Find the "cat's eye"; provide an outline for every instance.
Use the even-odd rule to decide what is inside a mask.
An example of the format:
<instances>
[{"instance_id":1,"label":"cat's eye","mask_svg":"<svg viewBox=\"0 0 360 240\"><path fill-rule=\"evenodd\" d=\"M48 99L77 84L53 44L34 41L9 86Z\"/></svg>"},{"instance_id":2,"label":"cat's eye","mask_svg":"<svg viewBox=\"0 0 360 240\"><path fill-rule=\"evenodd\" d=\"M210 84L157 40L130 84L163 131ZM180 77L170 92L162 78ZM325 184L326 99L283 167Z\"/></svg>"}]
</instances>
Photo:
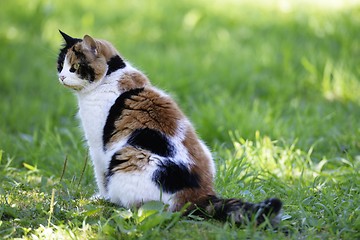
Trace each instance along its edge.
<instances>
[{"instance_id":1,"label":"cat's eye","mask_svg":"<svg viewBox=\"0 0 360 240\"><path fill-rule=\"evenodd\" d=\"M71 71L72 73L78 70L80 65L78 64L80 63L76 63L72 64L72 65L70 69L70 73Z\"/></svg>"}]
</instances>

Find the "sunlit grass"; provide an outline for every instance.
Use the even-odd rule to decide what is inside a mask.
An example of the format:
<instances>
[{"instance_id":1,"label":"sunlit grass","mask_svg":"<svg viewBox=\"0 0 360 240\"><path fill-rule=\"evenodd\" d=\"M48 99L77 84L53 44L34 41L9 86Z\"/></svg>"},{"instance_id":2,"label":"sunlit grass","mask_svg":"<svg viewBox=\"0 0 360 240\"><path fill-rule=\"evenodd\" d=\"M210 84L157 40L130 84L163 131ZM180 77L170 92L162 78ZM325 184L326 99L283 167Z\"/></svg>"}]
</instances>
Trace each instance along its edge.
<instances>
[{"instance_id":1,"label":"sunlit grass","mask_svg":"<svg viewBox=\"0 0 360 240\"><path fill-rule=\"evenodd\" d=\"M106 1L72 1L14 0L2 4L0 10L0 113L0 238L51 239L109 239L113 238L174 239L233 239L244 238L267 239L344 239L359 238L360 220L359 197L360 189L360 95L358 54L360 50L359 40L360 12L359 1L243 1L227 0L203 1L130 1L126 2ZM268 197L280 197L284 202L283 221L277 230L268 229L238 228L230 224L190 217L184 218L168 213L160 203L152 203L141 209L124 209L100 200L91 200L95 188L91 163L86 163L87 155L76 118L76 100L72 94L57 83L55 63L61 40L58 28L78 38L88 34L111 41L127 59L144 71L155 85L170 92L195 125L199 134L213 150L217 167L216 188L221 196L242 198L249 201L260 201Z\"/></svg>"}]
</instances>

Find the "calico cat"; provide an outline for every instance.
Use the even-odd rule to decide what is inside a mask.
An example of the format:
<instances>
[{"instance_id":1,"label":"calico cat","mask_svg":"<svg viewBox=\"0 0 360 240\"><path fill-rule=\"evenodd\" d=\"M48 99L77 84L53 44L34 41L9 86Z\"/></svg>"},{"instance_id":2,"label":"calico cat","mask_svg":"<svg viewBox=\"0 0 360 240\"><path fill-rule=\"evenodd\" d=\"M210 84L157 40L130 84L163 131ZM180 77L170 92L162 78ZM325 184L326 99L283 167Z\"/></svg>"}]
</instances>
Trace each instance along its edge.
<instances>
[{"instance_id":1,"label":"calico cat","mask_svg":"<svg viewBox=\"0 0 360 240\"><path fill-rule=\"evenodd\" d=\"M170 211L180 211L185 204L190 203L188 212L221 220L231 219L239 225L253 220L257 224L263 223L267 217L273 225L279 221L282 203L279 199L271 198L259 203L250 203L237 199L223 199L216 196L213 184L215 169L211 153L204 143L198 138L190 122L169 95L151 85L147 77L123 58L110 42L99 40L86 35L81 39L71 37L60 31L65 43L58 56L57 69L60 83L66 87L74 90L78 99L79 109L79 115L93 164L97 184L99 191L99 196L119 205L126 207L138 206L145 202L158 199L168 205Z\"/></svg>"}]
</instances>

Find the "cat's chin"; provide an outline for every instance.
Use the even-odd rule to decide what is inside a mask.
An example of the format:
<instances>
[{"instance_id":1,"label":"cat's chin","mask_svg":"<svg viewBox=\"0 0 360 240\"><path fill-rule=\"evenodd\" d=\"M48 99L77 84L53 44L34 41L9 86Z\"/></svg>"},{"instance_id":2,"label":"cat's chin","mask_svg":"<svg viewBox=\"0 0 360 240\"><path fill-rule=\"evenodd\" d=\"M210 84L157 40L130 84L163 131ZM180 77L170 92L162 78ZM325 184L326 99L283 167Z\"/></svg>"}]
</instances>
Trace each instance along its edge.
<instances>
[{"instance_id":1,"label":"cat's chin","mask_svg":"<svg viewBox=\"0 0 360 240\"><path fill-rule=\"evenodd\" d=\"M84 87L78 86L66 86L69 88L76 91L81 91L83 88Z\"/></svg>"},{"instance_id":2,"label":"cat's chin","mask_svg":"<svg viewBox=\"0 0 360 240\"><path fill-rule=\"evenodd\" d=\"M65 83L60 81L61 84L67 88L77 91L79 91L83 89L84 87L83 86L75 85L69 85Z\"/></svg>"}]
</instances>

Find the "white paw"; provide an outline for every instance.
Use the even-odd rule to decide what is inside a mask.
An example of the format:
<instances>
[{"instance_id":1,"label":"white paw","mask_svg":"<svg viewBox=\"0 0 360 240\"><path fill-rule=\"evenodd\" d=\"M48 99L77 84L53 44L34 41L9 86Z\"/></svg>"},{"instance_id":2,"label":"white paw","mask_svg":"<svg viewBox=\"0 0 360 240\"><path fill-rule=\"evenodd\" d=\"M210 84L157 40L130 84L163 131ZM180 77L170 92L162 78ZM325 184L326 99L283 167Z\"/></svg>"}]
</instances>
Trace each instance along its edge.
<instances>
[{"instance_id":1,"label":"white paw","mask_svg":"<svg viewBox=\"0 0 360 240\"><path fill-rule=\"evenodd\" d=\"M90 199L91 201L104 200L109 200L109 198L100 194L101 193L97 193L93 195Z\"/></svg>"}]
</instances>

